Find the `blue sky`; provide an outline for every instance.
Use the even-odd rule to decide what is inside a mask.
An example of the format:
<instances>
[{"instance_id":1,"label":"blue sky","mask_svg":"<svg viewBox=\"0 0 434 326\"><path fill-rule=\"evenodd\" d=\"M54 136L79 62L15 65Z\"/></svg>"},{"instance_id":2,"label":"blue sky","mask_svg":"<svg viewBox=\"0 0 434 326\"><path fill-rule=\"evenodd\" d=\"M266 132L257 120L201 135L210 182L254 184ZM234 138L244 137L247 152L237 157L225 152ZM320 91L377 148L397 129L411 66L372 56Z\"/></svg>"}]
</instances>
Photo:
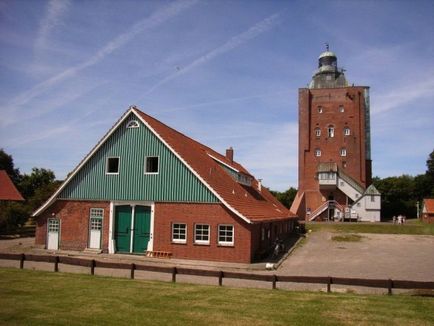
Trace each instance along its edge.
<instances>
[{"instance_id":1,"label":"blue sky","mask_svg":"<svg viewBox=\"0 0 434 326\"><path fill-rule=\"evenodd\" d=\"M373 175L383 177L405 174L416 175L426 171L425 162L434 145L434 1L127 1L0 1L0 147L13 156L15 165L27 174L33 166L52 169L58 178L63 179L81 160L130 105L137 105L141 110L222 153L231 145L235 150L235 158L272 189L284 190L291 186L297 187L297 120L298 88L306 87L317 65L317 59L327 41L338 57L338 65L345 68L349 83L371 86L371 114Z\"/></svg>"}]
</instances>

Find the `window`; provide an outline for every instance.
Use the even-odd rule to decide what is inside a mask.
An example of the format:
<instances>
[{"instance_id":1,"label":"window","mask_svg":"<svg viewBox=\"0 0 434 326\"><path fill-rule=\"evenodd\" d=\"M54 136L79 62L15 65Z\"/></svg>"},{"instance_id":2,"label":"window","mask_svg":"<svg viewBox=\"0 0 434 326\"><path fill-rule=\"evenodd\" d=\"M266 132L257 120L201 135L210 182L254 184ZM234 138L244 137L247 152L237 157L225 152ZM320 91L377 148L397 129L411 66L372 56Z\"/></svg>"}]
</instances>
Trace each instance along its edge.
<instances>
[{"instance_id":1,"label":"window","mask_svg":"<svg viewBox=\"0 0 434 326\"><path fill-rule=\"evenodd\" d=\"M323 111L323 109L320 105L318 108L318 113L322 113Z\"/></svg>"},{"instance_id":2,"label":"window","mask_svg":"<svg viewBox=\"0 0 434 326\"><path fill-rule=\"evenodd\" d=\"M139 124L138 121L134 120L132 120L127 124L126 128L139 128Z\"/></svg>"},{"instance_id":3,"label":"window","mask_svg":"<svg viewBox=\"0 0 434 326\"><path fill-rule=\"evenodd\" d=\"M346 148L342 148L340 151L340 155L343 157L347 156L347 152Z\"/></svg>"},{"instance_id":4,"label":"window","mask_svg":"<svg viewBox=\"0 0 434 326\"><path fill-rule=\"evenodd\" d=\"M195 243L202 244L209 244L210 234L210 229L209 225L205 224L196 224L195 227L195 235L194 240L195 238Z\"/></svg>"},{"instance_id":5,"label":"window","mask_svg":"<svg viewBox=\"0 0 434 326\"><path fill-rule=\"evenodd\" d=\"M315 153L314 153L316 157L320 157L321 155L321 150L319 149L315 149Z\"/></svg>"},{"instance_id":6,"label":"window","mask_svg":"<svg viewBox=\"0 0 434 326\"><path fill-rule=\"evenodd\" d=\"M172 241L176 243L186 243L187 229L187 228L186 224L182 223L173 223L172 226Z\"/></svg>"},{"instance_id":7,"label":"window","mask_svg":"<svg viewBox=\"0 0 434 326\"><path fill-rule=\"evenodd\" d=\"M107 158L106 169L106 174L118 174L119 172L120 158L118 157L109 157Z\"/></svg>"},{"instance_id":8,"label":"window","mask_svg":"<svg viewBox=\"0 0 434 326\"><path fill-rule=\"evenodd\" d=\"M375 202L375 196L371 195L370 198L371 202Z\"/></svg>"},{"instance_id":9,"label":"window","mask_svg":"<svg viewBox=\"0 0 434 326\"><path fill-rule=\"evenodd\" d=\"M340 105L339 108L339 112L343 113L344 112L345 112L344 106L342 105Z\"/></svg>"},{"instance_id":10,"label":"window","mask_svg":"<svg viewBox=\"0 0 434 326\"><path fill-rule=\"evenodd\" d=\"M350 128L349 127L345 127L344 130L344 134L345 136L349 136L351 133Z\"/></svg>"},{"instance_id":11,"label":"window","mask_svg":"<svg viewBox=\"0 0 434 326\"><path fill-rule=\"evenodd\" d=\"M315 133L316 137L320 137L321 135L321 129L320 128L316 128L315 131Z\"/></svg>"},{"instance_id":12,"label":"window","mask_svg":"<svg viewBox=\"0 0 434 326\"><path fill-rule=\"evenodd\" d=\"M101 230L102 228L102 222L104 211L103 209L99 208L91 208L90 211L90 229L93 230Z\"/></svg>"},{"instance_id":13,"label":"window","mask_svg":"<svg viewBox=\"0 0 434 326\"><path fill-rule=\"evenodd\" d=\"M59 219L49 219L48 222L48 232L59 232L60 227L60 223Z\"/></svg>"},{"instance_id":14,"label":"window","mask_svg":"<svg viewBox=\"0 0 434 326\"><path fill-rule=\"evenodd\" d=\"M145 164L145 173L148 174L157 174L159 171L159 157L155 156L148 156L150 157L146 157Z\"/></svg>"},{"instance_id":15,"label":"window","mask_svg":"<svg viewBox=\"0 0 434 326\"><path fill-rule=\"evenodd\" d=\"M219 225L218 228L218 244L221 245L233 245L234 243L234 229L233 225Z\"/></svg>"},{"instance_id":16,"label":"window","mask_svg":"<svg viewBox=\"0 0 434 326\"><path fill-rule=\"evenodd\" d=\"M329 126L328 129L328 137L333 138L334 136L334 128L333 126Z\"/></svg>"}]
</instances>

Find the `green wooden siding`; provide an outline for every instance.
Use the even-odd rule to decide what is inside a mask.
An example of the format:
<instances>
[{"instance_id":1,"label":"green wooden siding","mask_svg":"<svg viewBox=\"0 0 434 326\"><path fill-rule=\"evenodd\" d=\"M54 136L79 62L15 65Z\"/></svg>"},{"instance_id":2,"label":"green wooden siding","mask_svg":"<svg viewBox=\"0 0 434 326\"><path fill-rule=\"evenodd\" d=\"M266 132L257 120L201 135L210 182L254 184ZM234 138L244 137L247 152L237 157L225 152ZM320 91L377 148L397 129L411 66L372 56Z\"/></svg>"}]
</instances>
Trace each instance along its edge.
<instances>
[{"instance_id":1,"label":"green wooden siding","mask_svg":"<svg viewBox=\"0 0 434 326\"><path fill-rule=\"evenodd\" d=\"M184 164L133 114L131 113L72 179L57 198L72 199L154 201L191 202L218 202L218 200ZM144 174L146 156L159 156L159 174ZM109 175L105 174L107 157L120 157L119 175ZM140 128L125 128L130 120L139 120Z\"/></svg>"}]
</instances>

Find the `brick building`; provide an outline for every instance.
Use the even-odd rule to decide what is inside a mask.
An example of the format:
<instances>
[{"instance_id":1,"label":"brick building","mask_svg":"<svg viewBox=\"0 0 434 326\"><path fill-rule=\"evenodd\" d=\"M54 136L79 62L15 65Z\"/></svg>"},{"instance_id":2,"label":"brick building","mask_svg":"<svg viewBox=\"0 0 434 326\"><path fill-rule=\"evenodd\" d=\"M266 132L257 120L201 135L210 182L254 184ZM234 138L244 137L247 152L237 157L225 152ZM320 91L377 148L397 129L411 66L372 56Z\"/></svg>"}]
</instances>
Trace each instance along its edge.
<instances>
[{"instance_id":1,"label":"brick building","mask_svg":"<svg viewBox=\"0 0 434 326\"><path fill-rule=\"evenodd\" d=\"M299 89L299 183L298 192L291 208L292 212L307 220L343 220L380 221L380 215L381 195L371 183L370 113L369 94L369 87L363 86L349 86L344 74L344 70L337 67L337 56L328 49L319 56L318 70L314 74L309 87Z\"/></svg>"},{"instance_id":2,"label":"brick building","mask_svg":"<svg viewBox=\"0 0 434 326\"><path fill-rule=\"evenodd\" d=\"M434 223L434 199L432 198L430 199L425 199L423 200L422 215L422 221L429 223Z\"/></svg>"},{"instance_id":3,"label":"brick building","mask_svg":"<svg viewBox=\"0 0 434 326\"><path fill-rule=\"evenodd\" d=\"M166 253L178 258L238 262L248 263L268 252L277 237L281 238L291 232L297 217L287 209L241 165L234 161L234 153L232 147L222 155L167 126L132 106L75 169L51 198L33 214L37 218L36 243L49 249L86 250L96 250L111 253L157 254Z\"/></svg>"}]
</instances>

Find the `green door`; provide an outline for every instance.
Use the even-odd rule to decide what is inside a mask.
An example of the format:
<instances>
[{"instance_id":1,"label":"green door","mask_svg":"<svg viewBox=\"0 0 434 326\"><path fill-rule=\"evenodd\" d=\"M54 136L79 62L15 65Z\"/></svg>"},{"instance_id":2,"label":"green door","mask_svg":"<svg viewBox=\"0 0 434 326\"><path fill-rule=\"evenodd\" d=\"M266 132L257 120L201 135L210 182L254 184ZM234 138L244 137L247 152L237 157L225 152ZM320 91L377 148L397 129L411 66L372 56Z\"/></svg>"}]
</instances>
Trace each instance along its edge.
<instances>
[{"instance_id":1,"label":"green door","mask_svg":"<svg viewBox=\"0 0 434 326\"><path fill-rule=\"evenodd\" d=\"M142 206L135 206L134 227L133 250L133 252L142 253L147 250L148 243L150 239L150 227L151 211L150 207Z\"/></svg>"},{"instance_id":2,"label":"green door","mask_svg":"<svg viewBox=\"0 0 434 326\"><path fill-rule=\"evenodd\" d=\"M131 230L132 207L128 205L122 206L116 206L115 209L115 252L130 252Z\"/></svg>"}]
</instances>

